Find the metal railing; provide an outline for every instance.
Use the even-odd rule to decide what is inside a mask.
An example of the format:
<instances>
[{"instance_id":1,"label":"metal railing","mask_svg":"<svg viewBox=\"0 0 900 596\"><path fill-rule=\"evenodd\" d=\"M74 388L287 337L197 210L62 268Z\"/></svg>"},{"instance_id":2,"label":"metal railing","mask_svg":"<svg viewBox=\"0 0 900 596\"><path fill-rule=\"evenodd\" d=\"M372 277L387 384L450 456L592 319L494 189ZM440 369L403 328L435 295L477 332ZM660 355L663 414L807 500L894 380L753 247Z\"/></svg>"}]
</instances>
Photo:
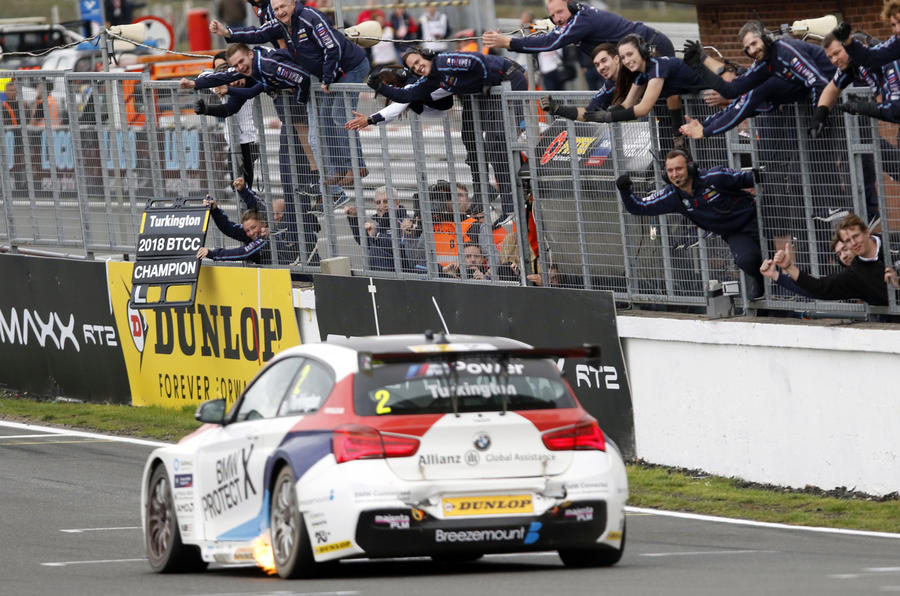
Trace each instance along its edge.
<instances>
[{"instance_id":1,"label":"metal railing","mask_svg":"<svg viewBox=\"0 0 900 596\"><path fill-rule=\"evenodd\" d=\"M520 223L533 214L537 251L530 256L527 226L508 224L500 232L485 224L478 235L484 274L496 283L525 283L527 274L538 272L544 285L611 290L620 302L707 308L710 283L741 279L727 246L718 236L700 231L682 216L636 217L625 212L615 186L616 177L628 171L641 194L662 187L660 160L672 136L664 109L641 121L609 125L552 119L536 107L541 93L496 89L492 97L457 97L455 107L434 118L408 111L402 118L357 132L342 128L355 111L370 115L386 105L364 85L335 84L327 96L316 87L306 107L297 106L291 93L277 99L261 95L251 107L259 147L254 186L266 202L277 265L299 272L318 271L317 258L346 256L355 274L434 279L471 278L462 248L476 240L463 198L451 192L449 205L428 190L439 180L465 186L469 201L496 218L509 194ZM65 247L69 252L134 254L138 219L148 198L210 195L235 220L242 206L229 184L240 170L240 131L235 117L222 120L193 113L194 93L179 89L177 84L122 73L0 72L17 80L18 94L0 113L1 240L13 249ZM810 106L790 103L758 116L722 135L689 143L698 166L764 167L763 180L756 190L763 257L771 256L784 240L794 241L800 268L824 276L836 268L828 243L839 211L854 211L867 220L879 216L886 263L894 263L900 243L895 229L900 205L900 159L894 127L847 114L833 114L823 139L806 138ZM863 317L872 312L900 314L894 290L885 309L852 302L812 301L769 286L763 301L736 301L749 314L759 308ZM375 217L374 191L382 186L406 208ZM712 112L698 97L686 98L685 113L700 119ZM554 98L585 106L591 92L556 92ZM210 247L235 244L213 229L206 242ZM354 235L344 206L355 206L359 214ZM366 220L382 222L370 240ZM219 102L212 93L203 93L207 103Z\"/></svg>"}]
</instances>

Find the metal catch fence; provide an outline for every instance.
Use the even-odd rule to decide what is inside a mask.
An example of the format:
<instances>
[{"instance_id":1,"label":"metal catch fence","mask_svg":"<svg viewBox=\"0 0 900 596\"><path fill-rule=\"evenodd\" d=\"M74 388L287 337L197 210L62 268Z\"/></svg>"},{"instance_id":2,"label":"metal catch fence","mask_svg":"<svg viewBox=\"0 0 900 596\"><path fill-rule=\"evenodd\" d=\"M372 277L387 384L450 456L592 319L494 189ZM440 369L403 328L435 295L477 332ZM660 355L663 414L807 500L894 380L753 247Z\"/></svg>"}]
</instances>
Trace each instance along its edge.
<instances>
[{"instance_id":1,"label":"metal catch fence","mask_svg":"<svg viewBox=\"0 0 900 596\"><path fill-rule=\"evenodd\" d=\"M680 215L637 217L626 212L615 185L616 177L628 172L641 196L663 187L664 156L673 136L664 106L639 122L603 124L554 119L537 108L542 92L495 91L491 96L458 96L451 110L385 111L386 121L357 130L343 124L384 110L386 102L361 84L336 84L325 94L314 84L307 105L296 104L294 94L260 95L244 114L222 119L194 114L194 101L220 102L214 93L182 91L176 83L117 73L58 73L19 71L0 74L14 78L18 92L0 112L1 241L13 248L80 251L86 254L134 254L138 220L147 199L166 196L211 197L235 221L244 207L230 184L238 176L253 177L252 186L264 200L273 241L274 266L288 266L296 272L318 271L321 258L349 257L354 274L512 284L538 281L543 285L612 291L621 303L706 308L714 282L742 280L727 244L717 235L704 232ZM897 127L846 114L833 114L822 138L810 139L806 133L811 107L789 103L759 114L722 134L688 142L698 167L762 168L762 178L755 190L763 258L792 241L800 268L825 276L839 266L829 244L839 217L851 211L878 225L887 264L899 258L900 154ZM895 290L889 291L889 307L805 299L768 284L763 300L748 301L746 278L737 302L749 314L760 308L864 317L870 312L900 314ZM685 113L701 120L715 112L699 97L686 97ZM555 92L553 97L573 105L587 105L591 92ZM233 246L236 242L211 229L208 246ZM491 225L511 212L516 216L498 228Z\"/></svg>"}]
</instances>

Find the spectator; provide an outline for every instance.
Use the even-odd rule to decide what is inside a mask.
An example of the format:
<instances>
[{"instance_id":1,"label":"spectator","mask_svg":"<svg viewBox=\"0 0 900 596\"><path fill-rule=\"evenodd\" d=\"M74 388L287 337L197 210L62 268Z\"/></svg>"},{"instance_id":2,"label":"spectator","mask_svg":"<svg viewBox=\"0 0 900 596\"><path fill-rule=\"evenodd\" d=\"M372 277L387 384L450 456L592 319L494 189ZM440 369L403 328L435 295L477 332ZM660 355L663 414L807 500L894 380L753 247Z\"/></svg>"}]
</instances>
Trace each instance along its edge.
<instances>
[{"instance_id":1,"label":"spectator","mask_svg":"<svg viewBox=\"0 0 900 596\"><path fill-rule=\"evenodd\" d=\"M331 26L322 13L294 0L272 0L271 6L276 19L268 21L260 27L246 27L230 28L214 20L210 25L210 32L225 37L227 41L257 44L284 40L287 49L292 53L297 65L320 80L322 95L320 106L322 130L313 131L312 136L326 139L325 147L327 174L326 185L348 186L353 180L351 151L355 150L361 178L368 174L359 143L351 139L344 127L347 109L342 93L330 93L329 86L335 82L356 83L364 81L370 67L364 51ZM358 96L351 93L350 109L355 110ZM312 123L318 123L318 119L313 119Z\"/></svg>"},{"instance_id":2,"label":"spectator","mask_svg":"<svg viewBox=\"0 0 900 596\"><path fill-rule=\"evenodd\" d=\"M422 47L433 52L439 52L449 50L449 45L446 40L451 32L446 14L437 11L437 4L430 4L426 7L426 11L420 18L419 25L423 42Z\"/></svg>"},{"instance_id":3,"label":"spectator","mask_svg":"<svg viewBox=\"0 0 900 596\"><path fill-rule=\"evenodd\" d=\"M519 38L511 38L496 31L484 32L483 39L485 46L489 48L505 48L517 52L536 53L559 49L571 44L577 45L583 53L590 55L597 45L605 42L615 44L630 33L645 39L649 50L657 55L674 57L675 51L671 41L663 34L641 23L630 21L613 13L601 10L586 4L572 2L568 0L547 0L546 4L548 13L555 26L554 30L548 33Z\"/></svg>"},{"instance_id":4,"label":"spectator","mask_svg":"<svg viewBox=\"0 0 900 596\"><path fill-rule=\"evenodd\" d=\"M397 190L393 188L393 229L392 226L387 186L380 186L374 192L375 213L372 219L364 221L364 230L366 234L366 247L368 258L368 268L375 271L395 271L393 252L394 248L393 239L395 235L398 237L398 247L403 240L403 234L402 221L411 219L407 210L400 202ZM351 205L345 208L350 228L357 243L361 244L360 240L359 223L357 208ZM391 233L397 229L398 234Z\"/></svg>"},{"instance_id":5,"label":"spectator","mask_svg":"<svg viewBox=\"0 0 900 596\"><path fill-rule=\"evenodd\" d=\"M466 278L473 279L481 281L490 280L490 276L486 269L486 262L480 246L476 243L468 243L464 245L464 264L466 271ZM442 272L445 276L460 278L461 276L458 262L452 262L443 267Z\"/></svg>"},{"instance_id":6,"label":"spectator","mask_svg":"<svg viewBox=\"0 0 900 596\"><path fill-rule=\"evenodd\" d=\"M763 280L759 270L762 262L754 196L742 189L753 188L756 172L744 172L718 167L700 171L683 150L673 150L667 154L665 165L667 186L642 199L634 194L630 177L622 174L616 182L624 205L629 214L645 216L672 213L681 213L700 228L720 235L729 246L736 264L752 281L752 287L747 290L750 299L760 298L764 294Z\"/></svg>"},{"instance_id":7,"label":"spectator","mask_svg":"<svg viewBox=\"0 0 900 596\"><path fill-rule=\"evenodd\" d=\"M46 82L39 82L36 91L37 93L34 105L31 107L28 123L31 126L43 127L47 121L52 126L59 126L61 122L59 108L57 100L51 94L47 93Z\"/></svg>"},{"instance_id":8,"label":"spectator","mask_svg":"<svg viewBox=\"0 0 900 596\"><path fill-rule=\"evenodd\" d=\"M265 213L260 209L261 204L255 209L249 209L242 213L240 224L232 222L224 212L218 208L216 201L207 196L204 200L204 206L210 206L210 214L220 231L227 236L242 242L244 246L227 249L223 248L213 248L201 247L196 254L198 259L208 258L219 261L235 261L242 260L258 264L268 264L272 263Z\"/></svg>"},{"instance_id":9,"label":"spectator","mask_svg":"<svg viewBox=\"0 0 900 596\"><path fill-rule=\"evenodd\" d=\"M258 132L253 119L253 101L244 104L236 113L240 152L238 162L239 173L232 173L235 177L240 176L246 183L247 187L252 187L254 176L254 163L259 157ZM214 72L225 72L229 67L225 52L220 52L214 56L213 63ZM231 150L231 128L226 120L224 132L226 150ZM227 103L227 86L214 87L214 92L220 97L223 103ZM239 79L229 84L234 86L243 87L245 79Z\"/></svg>"},{"instance_id":10,"label":"spectator","mask_svg":"<svg viewBox=\"0 0 900 596\"><path fill-rule=\"evenodd\" d=\"M553 115L573 120L585 121L585 113L600 110L608 110L616 91L616 81L619 71L620 59L616 50L616 46L610 43L602 43L595 48L592 54L592 60L596 70L603 81L597 93L585 108L563 105L548 96L541 99L541 108Z\"/></svg>"},{"instance_id":11,"label":"spectator","mask_svg":"<svg viewBox=\"0 0 900 596\"><path fill-rule=\"evenodd\" d=\"M780 267L776 266L773 259L765 259L760 267L760 271L764 277L768 277L780 287L794 294L810 298L817 299L822 297L813 295L796 284L796 282L785 272ZM849 267L855 255L850 249L849 245L843 242L840 238L839 234L836 230L831 243L835 261L840 268L844 268Z\"/></svg>"},{"instance_id":12,"label":"spectator","mask_svg":"<svg viewBox=\"0 0 900 596\"><path fill-rule=\"evenodd\" d=\"M385 14L380 9L376 8L377 0L367 0L366 4L364 9L358 13L356 23L357 25L363 22L371 20L379 20L379 17L384 20Z\"/></svg>"},{"instance_id":13,"label":"spectator","mask_svg":"<svg viewBox=\"0 0 900 596\"><path fill-rule=\"evenodd\" d=\"M800 270L794 263L793 249L790 242L784 244L783 248L775 253L773 263L788 275L801 288L811 295L827 300L859 299L873 305L888 305L886 280L889 276L883 261L881 237L871 234L865 223L856 214L849 214L841 222L838 228L840 239L848 245L854 256L849 266L843 270L821 278L814 277Z\"/></svg>"},{"instance_id":14,"label":"spectator","mask_svg":"<svg viewBox=\"0 0 900 596\"><path fill-rule=\"evenodd\" d=\"M402 0L399 0L394 6L390 19L391 25L395 32L396 39L403 40L413 40L418 39L419 28L415 20L409 15L404 6Z\"/></svg>"},{"instance_id":15,"label":"spectator","mask_svg":"<svg viewBox=\"0 0 900 596\"><path fill-rule=\"evenodd\" d=\"M382 31L381 40L371 48L371 57L372 65L376 67L396 64L399 58L396 48L393 41L395 38L395 33L389 21L386 21L384 14L379 12L375 18L382 27Z\"/></svg>"},{"instance_id":16,"label":"spectator","mask_svg":"<svg viewBox=\"0 0 900 596\"><path fill-rule=\"evenodd\" d=\"M13 127L18 126L17 109L17 84L16 80L9 80L4 89L4 99L2 103L2 113L0 113L4 120L4 125Z\"/></svg>"},{"instance_id":17,"label":"spectator","mask_svg":"<svg viewBox=\"0 0 900 596\"><path fill-rule=\"evenodd\" d=\"M403 64L421 78L417 81L401 89L389 86L371 78L368 82L375 90L391 100L403 103L428 100L438 88L460 95L477 95L480 111L485 153L488 161L492 165L500 187L502 210L500 225L512 220L515 215L513 201L511 180L507 155L508 151L504 128L502 106L499 96L484 94L486 88L497 86L508 80L513 90L524 90L528 88L527 80L520 65L506 58L470 52L450 52L435 54L419 49L410 49L402 56ZM474 134L467 141L466 120L472 116L464 108L463 119L463 140L467 148L467 163L477 163L477 139ZM477 176L473 170L473 179L484 184L480 171Z\"/></svg>"}]
</instances>

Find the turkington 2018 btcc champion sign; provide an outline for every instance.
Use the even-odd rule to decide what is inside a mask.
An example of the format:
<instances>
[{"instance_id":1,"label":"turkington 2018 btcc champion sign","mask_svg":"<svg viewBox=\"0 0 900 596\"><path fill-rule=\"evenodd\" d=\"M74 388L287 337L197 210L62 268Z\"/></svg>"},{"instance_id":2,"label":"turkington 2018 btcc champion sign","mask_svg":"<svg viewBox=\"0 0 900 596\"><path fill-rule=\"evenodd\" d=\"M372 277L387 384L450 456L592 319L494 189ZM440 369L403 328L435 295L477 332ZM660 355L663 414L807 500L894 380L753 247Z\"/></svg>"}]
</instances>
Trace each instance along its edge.
<instances>
[{"instance_id":1,"label":"turkington 2018 btcc champion sign","mask_svg":"<svg viewBox=\"0 0 900 596\"><path fill-rule=\"evenodd\" d=\"M204 246L209 219L209 208L201 205L201 199L151 199L142 215L136 252L136 260L133 271L130 307L137 308L188 306L194 303L197 281L201 262L196 256L198 249Z\"/></svg>"}]
</instances>

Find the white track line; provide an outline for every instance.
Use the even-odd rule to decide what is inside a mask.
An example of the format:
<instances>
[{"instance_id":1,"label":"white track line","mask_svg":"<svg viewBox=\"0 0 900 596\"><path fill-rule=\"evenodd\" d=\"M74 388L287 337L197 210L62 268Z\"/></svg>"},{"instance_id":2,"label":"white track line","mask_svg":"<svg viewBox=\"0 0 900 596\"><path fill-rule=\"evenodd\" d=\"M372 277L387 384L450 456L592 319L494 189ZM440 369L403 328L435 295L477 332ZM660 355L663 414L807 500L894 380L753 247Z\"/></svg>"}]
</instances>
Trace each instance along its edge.
<instances>
[{"instance_id":1,"label":"white track line","mask_svg":"<svg viewBox=\"0 0 900 596\"><path fill-rule=\"evenodd\" d=\"M114 442L119 442L135 444L156 447L161 447L171 445L170 443L128 437L124 437L72 430L5 421L0 421L0 427L4 427L18 429L33 432L41 432L53 435L61 435L99 439Z\"/></svg>"},{"instance_id":2,"label":"white track line","mask_svg":"<svg viewBox=\"0 0 900 596\"><path fill-rule=\"evenodd\" d=\"M814 527L800 526L777 523L756 521L705 515L633 507L627 506L625 511L631 513L656 515L701 521L777 529L858 536L894 539L900 539L900 534L835 528Z\"/></svg>"},{"instance_id":3,"label":"white track line","mask_svg":"<svg viewBox=\"0 0 900 596\"><path fill-rule=\"evenodd\" d=\"M55 567L63 567L72 565L93 564L119 563L128 562L146 562L147 558L135 558L131 559L118 559L96 560L76 561L54 562L47 562L41 563L42 566Z\"/></svg>"},{"instance_id":4,"label":"white track line","mask_svg":"<svg viewBox=\"0 0 900 596\"><path fill-rule=\"evenodd\" d=\"M97 531L109 531L132 530L139 530L143 529L139 526L130 526L126 527L109 527L91 528L69 529L60 529L59 531L66 533L79 533Z\"/></svg>"}]
</instances>

